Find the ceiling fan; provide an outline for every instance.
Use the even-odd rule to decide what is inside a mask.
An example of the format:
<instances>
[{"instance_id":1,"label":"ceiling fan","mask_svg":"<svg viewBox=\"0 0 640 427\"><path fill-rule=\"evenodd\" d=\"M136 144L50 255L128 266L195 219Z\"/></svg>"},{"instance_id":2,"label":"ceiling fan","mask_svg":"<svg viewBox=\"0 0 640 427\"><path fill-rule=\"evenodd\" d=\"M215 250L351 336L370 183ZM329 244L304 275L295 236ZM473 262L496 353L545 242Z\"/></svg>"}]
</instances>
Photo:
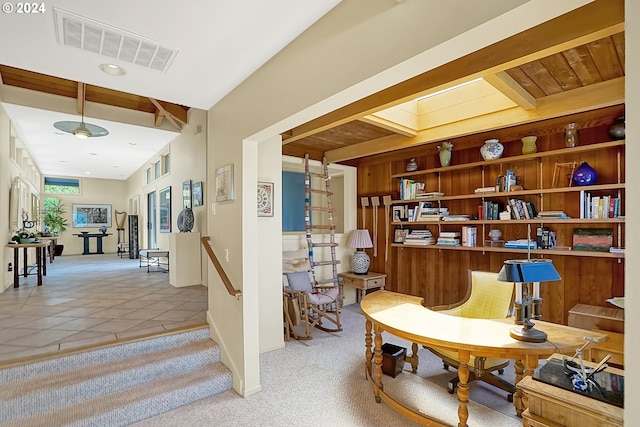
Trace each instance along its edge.
<instances>
[{"instance_id":1,"label":"ceiling fan","mask_svg":"<svg viewBox=\"0 0 640 427\"><path fill-rule=\"evenodd\" d=\"M96 137L105 136L109 134L108 130L102 127L84 122L85 92L85 84L83 83L78 87L79 95L82 99L81 112L82 115L81 122L73 121L58 121L53 124L54 127L64 132L70 133L80 139L86 139L90 137Z\"/></svg>"}]
</instances>

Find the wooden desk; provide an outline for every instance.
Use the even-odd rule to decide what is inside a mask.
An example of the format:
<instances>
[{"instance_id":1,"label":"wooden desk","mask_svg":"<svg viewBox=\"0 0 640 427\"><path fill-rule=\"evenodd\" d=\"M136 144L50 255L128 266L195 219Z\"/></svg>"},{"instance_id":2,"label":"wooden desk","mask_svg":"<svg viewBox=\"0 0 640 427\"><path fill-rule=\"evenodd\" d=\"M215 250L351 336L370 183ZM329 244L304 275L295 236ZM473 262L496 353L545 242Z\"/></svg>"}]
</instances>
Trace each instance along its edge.
<instances>
[{"instance_id":1,"label":"wooden desk","mask_svg":"<svg viewBox=\"0 0 640 427\"><path fill-rule=\"evenodd\" d=\"M102 238L111 235L111 233L81 233L77 234L73 234L84 239L83 244L83 255L92 254L104 254L102 247ZM96 238L96 252L90 252L89 238L93 238L91 237Z\"/></svg>"},{"instance_id":2,"label":"wooden desk","mask_svg":"<svg viewBox=\"0 0 640 427\"><path fill-rule=\"evenodd\" d=\"M42 286L42 276L46 274L46 262L44 262L46 255L46 248L50 245L50 241L45 241L41 242L37 242L24 244L7 244L6 246L14 249L14 279L13 288L19 288L19 249L23 248L23 276L26 277L29 275L27 257L29 248L35 248L36 250L37 286Z\"/></svg>"},{"instance_id":3,"label":"wooden desk","mask_svg":"<svg viewBox=\"0 0 640 427\"><path fill-rule=\"evenodd\" d=\"M366 294L368 289L377 289L384 290L385 286L386 274L370 272L366 274L357 274L350 272L346 273L342 273L338 274L343 285L353 287L357 289L356 302L360 302L362 298Z\"/></svg>"},{"instance_id":4,"label":"wooden desk","mask_svg":"<svg viewBox=\"0 0 640 427\"><path fill-rule=\"evenodd\" d=\"M538 365L538 359L547 357L557 352L571 354L584 343L585 330L540 321L536 321L536 327L548 334L548 341L543 343L533 343L514 340L509 334L509 329L514 326L513 319L496 320L461 318L432 311L422 306L423 298L386 291L378 291L365 296L360 305L365 318L365 369L367 378L372 385L377 403L383 400L399 412L416 422L440 426L445 424L403 405L384 392L382 381L382 332L386 331L391 334L413 342L412 355L406 358L416 372L418 365L418 345L457 351L459 363L458 374L460 381L458 389L459 410L459 427L467 426L469 389L469 361L471 355L515 359L516 383L526 375L531 376ZM521 390L517 390L514 399L517 415L521 414L528 405ZM607 335L592 333L596 338L605 339ZM375 334L372 340L372 328Z\"/></svg>"},{"instance_id":5,"label":"wooden desk","mask_svg":"<svg viewBox=\"0 0 640 427\"><path fill-rule=\"evenodd\" d=\"M558 387L534 380L530 377L526 377L517 385L518 389L522 389L528 398L529 407L522 414L524 427L581 427L585 426L614 427L623 425L623 409L614 405L607 403ZM606 370L620 375L624 375L623 371L613 368L607 368ZM594 363L585 362L585 365L595 367ZM562 355L555 355L551 357L562 359Z\"/></svg>"}]
</instances>

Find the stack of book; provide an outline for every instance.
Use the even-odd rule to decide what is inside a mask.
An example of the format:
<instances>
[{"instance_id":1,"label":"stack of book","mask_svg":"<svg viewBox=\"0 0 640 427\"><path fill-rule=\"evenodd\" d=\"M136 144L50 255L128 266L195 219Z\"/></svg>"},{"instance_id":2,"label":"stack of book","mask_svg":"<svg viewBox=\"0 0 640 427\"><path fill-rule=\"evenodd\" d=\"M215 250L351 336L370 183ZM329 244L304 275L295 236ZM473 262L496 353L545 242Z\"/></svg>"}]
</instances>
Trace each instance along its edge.
<instances>
[{"instance_id":1,"label":"stack of book","mask_svg":"<svg viewBox=\"0 0 640 427\"><path fill-rule=\"evenodd\" d=\"M440 192L425 192L417 194L416 198L420 198L418 199L425 198L429 198L440 197L444 196L444 193Z\"/></svg>"},{"instance_id":2,"label":"stack of book","mask_svg":"<svg viewBox=\"0 0 640 427\"><path fill-rule=\"evenodd\" d=\"M531 241L526 239L520 239L516 240L510 240L508 241L504 244L504 248L519 249L527 249L528 247L531 249L537 249L537 244L535 241Z\"/></svg>"},{"instance_id":3,"label":"stack of book","mask_svg":"<svg viewBox=\"0 0 640 427\"><path fill-rule=\"evenodd\" d=\"M468 215L461 215L458 214L454 215L449 215L442 217L442 220L445 221L466 221L470 220L470 216Z\"/></svg>"},{"instance_id":4,"label":"stack of book","mask_svg":"<svg viewBox=\"0 0 640 427\"><path fill-rule=\"evenodd\" d=\"M413 217L415 222L426 221L437 221L444 217L449 216L448 208L444 207L432 206L430 202L420 202L416 208L415 207L415 212Z\"/></svg>"},{"instance_id":5,"label":"stack of book","mask_svg":"<svg viewBox=\"0 0 640 427\"><path fill-rule=\"evenodd\" d=\"M570 218L565 212L561 210L556 210L558 211L542 211L537 214L536 218L541 219L568 219Z\"/></svg>"},{"instance_id":6,"label":"stack of book","mask_svg":"<svg viewBox=\"0 0 640 427\"><path fill-rule=\"evenodd\" d=\"M436 244L436 245L443 246L460 246L460 232L453 232L441 231Z\"/></svg>"},{"instance_id":7,"label":"stack of book","mask_svg":"<svg viewBox=\"0 0 640 427\"><path fill-rule=\"evenodd\" d=\"M411 245L420 246L433 245L434 241L432 233L428 230L412 230L406 237L404 241L404 245Z\"/></svg>"}]
</instances>

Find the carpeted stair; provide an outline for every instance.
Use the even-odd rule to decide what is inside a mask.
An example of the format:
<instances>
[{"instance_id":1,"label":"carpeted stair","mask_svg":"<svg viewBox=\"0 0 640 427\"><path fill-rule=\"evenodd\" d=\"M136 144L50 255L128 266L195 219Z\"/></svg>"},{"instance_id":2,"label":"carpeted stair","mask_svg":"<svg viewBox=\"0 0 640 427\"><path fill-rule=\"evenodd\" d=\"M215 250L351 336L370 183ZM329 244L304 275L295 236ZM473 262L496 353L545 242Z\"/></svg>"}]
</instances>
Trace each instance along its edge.
<instances>
[{"instance_id":1,"label":"carpeted stair","mask_svg":"<svg viewBox=\"0 0 640 427\"><path fill-rule=\"evenodd\" d=\"M0 371L0 426L122 426L160 414L230 389L232 385L232 374L220 361L219 347L209 338L208 328L155 338L6 369Z\"/></svg>"}]
</instances>

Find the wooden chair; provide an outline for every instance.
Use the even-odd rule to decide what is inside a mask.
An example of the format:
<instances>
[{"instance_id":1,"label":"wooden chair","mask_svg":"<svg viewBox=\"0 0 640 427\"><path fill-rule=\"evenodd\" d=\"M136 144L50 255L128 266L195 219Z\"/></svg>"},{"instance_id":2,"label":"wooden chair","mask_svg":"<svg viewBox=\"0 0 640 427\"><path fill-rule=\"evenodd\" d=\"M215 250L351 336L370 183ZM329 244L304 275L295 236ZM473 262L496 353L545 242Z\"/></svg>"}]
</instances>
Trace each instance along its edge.
<instances>
[{"instance_id":1,"label":"wooden chair","mask_svg":"<svg viewBox=\"0 0 640 427\"><path fill-rule=\"evenodd\" d=\"M297 251L283 251L283 301L286 339L291 337L301 340L312 339L311 332L314 327L328 332L337 332L342 331L338 298L340 294L338 285L319 285L312 283L311 267L306 249L301 249ZM331 327L324 327L323 320L332 323Z\"/></svg>"},{"instance_id":2,"label":"wooden chair","mask_svg":"<svg viewBox=\"0 0 640 427\"><path fill-rule=\"evenodd\" d=\"M477 271L469 271L469 286L464 300L452 305L431 307L431 309L453 316L472 318L495 319L508 317L512 306L514 284L507 282L501 282L497 280L497 273ZM468 382L480 380L506 391L508 400L512 401L516 389L514 385L496 376L492 372L496 371L500 374L504 373L504 368L509 364L510 360L504 359L471 356L469 363L470 376ZM433 353L442 359L444 368L448 370L449 366L457 368L459 365L457 352L433 348L427 348ZM448 388L449 393L454 393L459 381L458 375L449 381Z\"/></svg>"}]
</instances>

